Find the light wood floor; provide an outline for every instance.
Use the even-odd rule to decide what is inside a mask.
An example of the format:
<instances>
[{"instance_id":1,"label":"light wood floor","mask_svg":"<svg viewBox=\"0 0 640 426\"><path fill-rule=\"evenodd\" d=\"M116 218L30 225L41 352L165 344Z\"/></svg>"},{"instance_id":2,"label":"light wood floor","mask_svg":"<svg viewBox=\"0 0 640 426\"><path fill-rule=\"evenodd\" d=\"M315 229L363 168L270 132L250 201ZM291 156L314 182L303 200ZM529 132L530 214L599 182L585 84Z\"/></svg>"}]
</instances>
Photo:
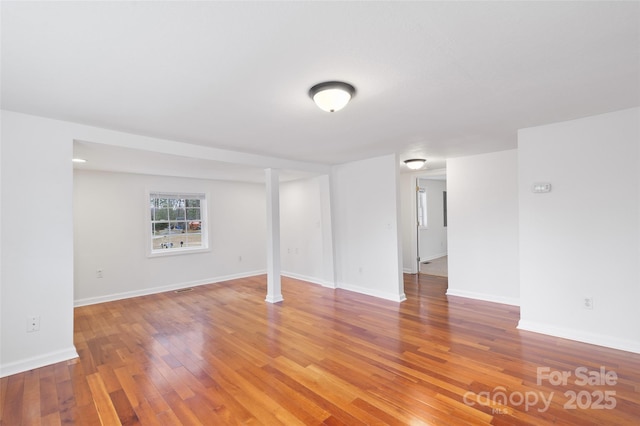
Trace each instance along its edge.
<instances>
[{"instance_id":1,"label":"light wood floor","mask_svg":"<svg viewBox=\"0 0 640 426\"><path fill-rule=\"evenodd\" d=\"M81 358L0 379L0 423L7 426L48 424L105 425L277 424L344 425L377 424L480 424L513 425L522 424L637 425L640 420L640 355L588 345L516 330L519 308L446 296L446 278L419 275L405 276L407 301L400 304L284 278L283 284L284 303L272 305L265 302L265 276L199 287L187 293L167 293L77 308L75 312L75 342ZM550 371L598 370L602 366L618 375L615 385L580 386L573 375L566 385L536 384L537 367L548 367ZM599 393L610 392L601 405L616 404L614 409L567 409L565 392L576 392L580 405L597 402ZM533 403L533 394L552 400L547 410L542 402L527 407L524 397ZM499 404L501 395L507 396L507 405Z\"/></svg>"}]
</instances>

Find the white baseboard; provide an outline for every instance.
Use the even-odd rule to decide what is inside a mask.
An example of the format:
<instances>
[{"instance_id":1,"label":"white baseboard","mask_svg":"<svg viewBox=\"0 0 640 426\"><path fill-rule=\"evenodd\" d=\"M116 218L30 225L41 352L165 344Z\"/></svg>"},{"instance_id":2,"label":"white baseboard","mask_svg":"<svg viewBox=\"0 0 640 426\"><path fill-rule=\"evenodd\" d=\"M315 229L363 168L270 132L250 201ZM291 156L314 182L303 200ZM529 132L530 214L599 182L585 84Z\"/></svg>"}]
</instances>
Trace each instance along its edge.
<instances>
[{"instance_id":1,"label":"white baseboard","mask_svg":"<svg viewBox=\"0 0 640 426\"><path fill-rule=\"evenodd\" d=\"M179 283L163 286L130 291L101 296L80 299L74 300L74 306L77 307L118 300L147 295L159 293L191 287L221 282L230 280L250 277L265 274L266 270L253 271L211 278L188 282Z\"/></svg>"},{"instance_id":2,"label":"white baseboard","mask_svg":"<svg viewBox=\"0 0 640 426\"><path fill-rule=\"evenodd\" d=\"M337 289L338 288L366 295L380 298L396 302L401 302L406 300L406 296L404 292L399 294L384 292L351 284L345 283L338 283Z\"/></svg>"},{"instance_id":3,"label":"white baseboard","mask_svg":"<svg viewBox=\"0 0 640 426\"><path fill-rule=\"evenodd\" d=\"M518 324L517 328L521 330L534 332L551 336L558 337L591 344L610 348L640 354L640 342L617 338L605 335L591 333L580 330L565 328L521 319Z\"/></svg>"},{"instance_id":4,"label":"white baseboard","mask_svg":"<svg viewBox=\"0 0 640 426\"><path fill-rule=\"evenodd\" d=\"M73 359L78 357L75 347L65 349L61 350L9 363L0 365L0 377L5 377L11 375L57 363Z\"/></svg>"},{"instance_id":5,"label":"white baseboard","mask_svg":"<svg viewBox=\"0 0 640 426\"><path fill-rule=\"evenodd\" d=\"M409 274L414 275L412 274L417 274L417 271L415 269L409 268L403 268L403 273L405 274Z\"/></svg>"},{"instance_id":6,"label":"white baseboard","mask_svg":"<svg viewBox=\"0 0 640 426\"><path fill-rule=\"evenodd\" d=\"M311 283L320 285L324 287L331 288L336 288L336 285L328 281L318 278L299 274L292 272L288 272L282 271L280 275L291 278L300 280Z\"/></svg>"},{"instance_id":7,"label":"white baseboard","mask_svg":"<svg viewBox=\"0 0 640 426\"><path fill-rule=\"evenodd\" d=\"M472 292L464 290L448 289L446 295L462 297L479 300L503 304L511 305L516 306L520 306L519 299L515 298L489 294Z\"/></svg>"},{"instance_id":8,"label":"white baseboard","mask_svg":"<svg viewBox=\"0 0 640 426\"><path fill-rule=\"evenodd\" d=\"M428 261L440 258L448 255L448 253L447 252L443 252L438 254L426 256L424 257L420 257L420 262Z\"/></svg>"},{"instance_id":9,"label":"white baseboard","mask_svg":"<svg viewBox=\"0 0 640 426\"><path fill-rule=\"evenodd\" d=\"M268 296L265 299L265 301L269 303L275 303L282 302L284 299L281 294L272 297Z\"/></svg>"}]
</instances>

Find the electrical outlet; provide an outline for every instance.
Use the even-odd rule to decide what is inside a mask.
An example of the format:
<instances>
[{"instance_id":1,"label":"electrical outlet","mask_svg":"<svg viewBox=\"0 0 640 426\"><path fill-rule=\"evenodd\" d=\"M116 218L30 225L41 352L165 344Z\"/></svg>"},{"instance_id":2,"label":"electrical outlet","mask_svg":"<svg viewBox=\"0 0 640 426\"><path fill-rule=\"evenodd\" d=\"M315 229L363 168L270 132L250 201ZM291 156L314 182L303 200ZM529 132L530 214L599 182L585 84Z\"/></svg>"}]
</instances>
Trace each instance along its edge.
<instances>
[{"instance_id":1,"label":"electrical outlet","mask_svg":"<svg viewBox=\"0 0 640 426\"><path fill-rule=\"evenodd\" d=\"M103 278L103 270L101 269L97 269L96 272L96 278Z\"/></svg>"},{"instance_id":2,"label":"electrical outlet","mask_svg":"<svg viewBox=\"0 0 640 426\"><path fill-rule=\"evenodd\" d=\"M40 317L38 316L28 316L26 322L26 331L29 332L35 332L40 330Z\"/></svg>"},{"instance_id":3,"label":"electrical outlet","mask_svg":"<svg viewBox=\"0 0 640 426\"><path fill-rule=\"evenodd\" d=\"M592 310L594 307L593 298L591 297L585 297L583 300L583 307L586 309Z\"/></svg>"}]
</instances>

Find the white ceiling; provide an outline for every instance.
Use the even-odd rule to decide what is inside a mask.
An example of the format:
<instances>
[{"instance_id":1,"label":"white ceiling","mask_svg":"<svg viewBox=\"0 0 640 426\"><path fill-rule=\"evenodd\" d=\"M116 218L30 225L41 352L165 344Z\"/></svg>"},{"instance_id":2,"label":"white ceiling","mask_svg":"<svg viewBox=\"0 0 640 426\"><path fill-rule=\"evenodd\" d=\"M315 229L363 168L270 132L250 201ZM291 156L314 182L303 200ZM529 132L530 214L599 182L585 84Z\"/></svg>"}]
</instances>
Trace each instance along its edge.
<instances>
[{"instance_id":1,"label":"white ceiling","mask_svg":"<svg viewBox=\"0 0 640 426\"><path fill-rule=\"evenodd\" d=\"M337 164L395 152L400 158L427 157L431 168L441 168L446 158L516 148L517 129L627 108L640 105L640 2L147 2L2 2L1 108L165 139L307 162ZM310 86L325 80L343 80L356 86L357 94L344 111L325 113L314 106L307 93ZM212 162L201 165L204 169L228 166Z\"/></svg>"}]
</instances>

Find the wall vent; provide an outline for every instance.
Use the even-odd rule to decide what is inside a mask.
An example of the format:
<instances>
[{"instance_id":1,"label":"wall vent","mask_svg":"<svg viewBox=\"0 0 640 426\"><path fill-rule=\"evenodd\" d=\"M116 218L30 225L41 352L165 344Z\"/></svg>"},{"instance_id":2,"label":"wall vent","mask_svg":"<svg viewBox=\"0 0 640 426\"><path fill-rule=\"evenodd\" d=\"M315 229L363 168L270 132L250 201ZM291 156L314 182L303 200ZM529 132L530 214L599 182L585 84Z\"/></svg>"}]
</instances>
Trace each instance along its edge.
<instances>
[{"instance_id":1,"label":"wall vent","mask_svg":"<svg viewBox=\"0 0 640 426\"><path fill-rule=\"evenodd\" d=\"M181 293L188 292L193 290L193 288L184 288L182 289L174 290L174 293Z\"/></svg>"}]
</instances>

